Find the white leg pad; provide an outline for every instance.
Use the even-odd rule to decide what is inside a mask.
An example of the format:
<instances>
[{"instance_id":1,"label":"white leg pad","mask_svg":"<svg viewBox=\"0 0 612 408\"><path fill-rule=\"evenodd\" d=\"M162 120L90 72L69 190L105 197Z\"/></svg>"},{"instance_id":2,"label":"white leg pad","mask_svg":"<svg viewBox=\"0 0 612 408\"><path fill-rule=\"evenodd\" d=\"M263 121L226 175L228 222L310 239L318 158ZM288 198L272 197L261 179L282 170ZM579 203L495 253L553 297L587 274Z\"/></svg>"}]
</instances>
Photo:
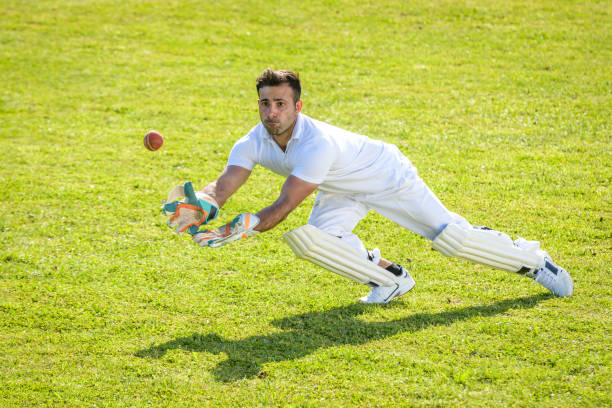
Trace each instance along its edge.
<instances>
[{"instance_id":1,"label":"white leg pad","mask_svg":"<svg viewBox=\"0 0 612 408\"><path fill-rule=\"evenodd\" d=\"M304 225L284 234L283 237L296 256L314 263L340 275L360 283L381 286L397 286L398 282L394 274L367 260L353 248L345 243L339 238L320 230L312 225Z\"/></svg>"},{"instance_id":2,"label":"white leg pad","mask_svg":"<svg viewBox=\"0 0 612 408\"><path fill-rule=\"evenodd\" d=\"M523 273L531 272L540 268L544 265L544 252L538 249L539 245L534 245L533 249L524 249L515 244L509 236L500 232L488 229L482 229L456 224L450 224L433 240L432 247L443 254L450 257L461 257L479 263L514 272Z\"/></svg>"}]
</instances>

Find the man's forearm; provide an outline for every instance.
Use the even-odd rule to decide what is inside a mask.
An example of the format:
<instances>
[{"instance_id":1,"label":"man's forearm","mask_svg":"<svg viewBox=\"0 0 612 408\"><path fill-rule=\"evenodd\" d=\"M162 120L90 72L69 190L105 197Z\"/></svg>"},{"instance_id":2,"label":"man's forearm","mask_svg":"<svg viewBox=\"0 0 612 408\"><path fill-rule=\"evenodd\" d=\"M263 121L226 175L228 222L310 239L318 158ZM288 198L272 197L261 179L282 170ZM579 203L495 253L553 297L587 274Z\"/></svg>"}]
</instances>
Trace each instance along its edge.
<instances>
[{"instance_id":1,"label":"man's forearm","mask_svg":"<svg viewBox=\"0 0 612 408\"><path fill-rule=\"evenodd\" d=\"M282 221L310 194L318 187L318 184L309 183L294 176L290 175L284 184L279 197L273 204L255 214L260 218L260 222L254 230L261 232L266 231L274 227Z\"/></svg>"},{"instance_id":2,"label":"man's forearm","mask_svg":"<svg viewBox=\"0 0 612 408\"><path fill-rule=\"evenodd\" d=\"M288 215L288 214L295 208L286 202L278 201L268 207L264 208L256 214L260 220L259 224L254 228L256 231L263 232L273 228L285 219Z\"/></svg>"},{"instance_id":3,"label":"man's forearm","mask_svg":"<svg viewBox=\"0 0 612 408\"><path fill-rule=\"evenodd\" d=\"M218 178L202 189L202 192L212 197L217 203L220 209L224 205L228 198L237 191L248 178L251 172L252 171L236 166L228 166Z\"/></svg>"}]
</instances>

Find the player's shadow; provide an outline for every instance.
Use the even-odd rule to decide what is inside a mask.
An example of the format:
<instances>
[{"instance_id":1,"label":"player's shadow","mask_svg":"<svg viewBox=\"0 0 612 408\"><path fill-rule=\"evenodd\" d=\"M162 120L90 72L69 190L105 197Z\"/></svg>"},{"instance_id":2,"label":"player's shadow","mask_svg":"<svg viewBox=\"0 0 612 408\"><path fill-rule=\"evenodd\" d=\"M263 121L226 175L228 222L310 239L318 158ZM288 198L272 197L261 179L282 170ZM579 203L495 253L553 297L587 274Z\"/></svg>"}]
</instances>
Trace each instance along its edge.
<instances>
[{"instance_id":1,"label":"player's shadow","mask_svg":"<svg viewBox=\"0 0 612 408\"><path fill-rule=\"evenodd\" d=\"M525 309L533 307L540 301L550 298L549 293L501 301L488 305L473 306L437 313L419 313L397 320L378 322L368 322L355 318L373 307L371 305L353 304L324 311L302 314L273 321L272 325L284 331L258 336L253 336L236 340L227 340L216 334L200 334L196 333L138 351L136 357L161 358L168 350L179 349L198 352L226 353L228 357L214 368L213 373L218 381L227 382L257 376L261 371L261 367L265 363L299 359L323 347L361 344L405 332L415 332L433 326L446 326L478 316L486 317L503 313L511 309ZM391 307L403 307L402 303L397 302Z\"/></svg>"}]
</instances>

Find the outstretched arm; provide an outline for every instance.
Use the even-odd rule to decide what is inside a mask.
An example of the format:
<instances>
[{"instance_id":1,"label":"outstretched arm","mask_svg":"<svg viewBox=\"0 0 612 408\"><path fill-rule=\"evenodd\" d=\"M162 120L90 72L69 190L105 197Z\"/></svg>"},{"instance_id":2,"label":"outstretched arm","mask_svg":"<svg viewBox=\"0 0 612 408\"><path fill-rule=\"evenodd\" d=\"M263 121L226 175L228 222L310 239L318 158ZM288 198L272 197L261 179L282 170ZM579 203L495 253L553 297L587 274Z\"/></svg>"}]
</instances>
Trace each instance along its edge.
<instances>
[{"instance_id":1,"label":"outstretched arm","mask_svg":"<svg viewBox=\"0 0 612 408\"><path fill-rule=\"evenodd\" d=\"M266 231L272 228L286 218L288 214L292 211L310 194L318 187L318 184L309 183L294 176L289 176L283 185L280 196L274 203L255 214L245 213L239 215L231 222L223 226L211 231L201 231L193 235L193 240L202 246L218 247L242 238L254 235L260 232Z\"/></svg>"},{"instance_id":2,"label":"outstretched arm","mask_svg":"<svg viewBox=\"0 0 612 408\"><path fill-rule=\"evenodd\" d=\"M260 220L259 224L253 229L260 232L269 230L285 219L300 203L318 187L318 184L309 183L297 177L290 175L283 185L280 196L273 204L263 209L256 214Z\"/></svg>"},{"instance_id":3,"label":"outstretched arm","mask_svg":"<svg viewBox=\"0 0 612 408\"><path fill-rule=\"evenodd\" d=\"M209 195L215 200L219 207L222 207L229 197L239 189L246 181L250 175L251 171L239 166L230 165L226 167L222 174L217 179L206 186L202 191L204 193Z\"/></svg>"}]
</instances>

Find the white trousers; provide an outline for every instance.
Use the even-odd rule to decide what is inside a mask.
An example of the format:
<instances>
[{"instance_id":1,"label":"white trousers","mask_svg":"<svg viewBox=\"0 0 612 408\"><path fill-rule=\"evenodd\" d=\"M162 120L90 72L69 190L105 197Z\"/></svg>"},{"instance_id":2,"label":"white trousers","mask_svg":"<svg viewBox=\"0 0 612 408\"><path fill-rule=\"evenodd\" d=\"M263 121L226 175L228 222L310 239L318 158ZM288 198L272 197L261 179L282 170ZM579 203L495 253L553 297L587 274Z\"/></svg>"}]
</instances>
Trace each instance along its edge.
<instances>
[{"instance_id":1,"label":"white trousers","mask_svg":"<svg viewBox=\"0 0 612 408\"><path fill-rule=\"evenodd\" d=\"M470 225L464 218L446 209L440 201L416 173L416 169L410 165L403 168L404 174L403 181L383 193L371 194L344 194L325 192L320 191L316 198L308 223L320 229L338 237L361 253L367 258L368 254L366 249L360 239L352 232L360 220L366 216L369 210L373 210L402 226L432 241L448 224L457 223Z\"/></svg>"}]
</instances>

